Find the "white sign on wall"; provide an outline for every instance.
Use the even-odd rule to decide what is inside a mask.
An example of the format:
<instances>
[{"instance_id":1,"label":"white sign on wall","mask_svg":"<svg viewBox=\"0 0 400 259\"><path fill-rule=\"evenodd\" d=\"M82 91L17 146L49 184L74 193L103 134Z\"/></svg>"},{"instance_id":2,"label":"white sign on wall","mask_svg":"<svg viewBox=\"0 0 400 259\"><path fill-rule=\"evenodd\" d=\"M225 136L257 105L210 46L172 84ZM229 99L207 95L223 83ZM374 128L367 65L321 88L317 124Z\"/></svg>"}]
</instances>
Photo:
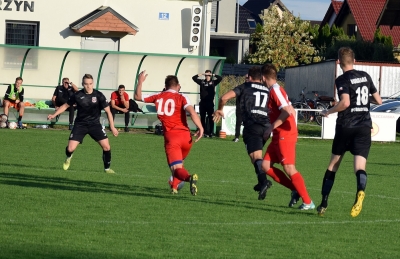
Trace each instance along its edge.
<instances>
[{"instance_id":1,"label":"white sign on wall","mask_svg":"<svg viewBox=\"0 0 400 259\"><path fill-rule=\"evenodd\" d=\"M224 114L224 118L222 120L221 130L227 133L225 134L227 135L235 135L236 119L236 106L224 106L223 110ZM242 135L243 128L243 124L241 127L241 133Z\"/></svg>"},{"instance_id":2,"label":"white sign on wall","mask_svg":"<svg viewBox=\"0 0 400 259\"><path fill-rule=\"evenodd\" d=\"M400 114L391 113L375 112L370 112L373 126L371 133L372 141L396 141L396 123L398 118ZM336 121L337 117L337 113L335 113L323 118L322 139L333 139L335 134Z\"/></svg>"},{"instance_id":3,"label":"white sign on wall","mask_svg":"<svg viewBox=\"0 0 400 259\"><path fill-rule=\"evenodd\" d=\"M169 20L169 13L159 12L159 20Z\"/></svg>"}]
</instances>

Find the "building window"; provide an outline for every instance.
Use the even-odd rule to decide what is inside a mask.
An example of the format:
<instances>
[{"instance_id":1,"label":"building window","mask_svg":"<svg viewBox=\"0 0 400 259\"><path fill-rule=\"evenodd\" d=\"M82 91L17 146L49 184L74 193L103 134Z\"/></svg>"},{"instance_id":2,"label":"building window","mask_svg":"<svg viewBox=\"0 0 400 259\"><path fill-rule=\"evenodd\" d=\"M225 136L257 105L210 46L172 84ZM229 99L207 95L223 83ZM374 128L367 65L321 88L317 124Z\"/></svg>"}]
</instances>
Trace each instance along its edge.
<instances>
[{"instance_id":1,"label":"building window","mask_svg":"<svg viewBox=\"0 0 400 259\"><path fill-rule=\"evenodd\" d=\"M351 37L352 36L356 36L357 28L358 27L354 24L348 24L347 27L347 35Z\"/></svg>"},{"instance_id":2,"label":"building window","mask_svg":"<svg viewBox=\"0 0 400 259\"><path fill-rule=\"evenodd\" d=\"M255 29L256 27L256 23L254 19L247 19L248 24L250 29Z\"/></svg>"},{"instance_id":3,"label":"building window","mask_svg":"<svg viewBox=\"0 0 400 259\"><path fill-rule=\"evenodd\" d=\"M12 45L38 46L39 32L39 22L10 21L6 21L6 29L5 44ZM15 68L19 69L21 67L26 50L27 49L19 49L10 48L5 54L4 64L6 68ZM31 49L26 57L24 68L29 69L37 69L38 60L38 54L36 49Z\"/></svg>"}]
</instances>

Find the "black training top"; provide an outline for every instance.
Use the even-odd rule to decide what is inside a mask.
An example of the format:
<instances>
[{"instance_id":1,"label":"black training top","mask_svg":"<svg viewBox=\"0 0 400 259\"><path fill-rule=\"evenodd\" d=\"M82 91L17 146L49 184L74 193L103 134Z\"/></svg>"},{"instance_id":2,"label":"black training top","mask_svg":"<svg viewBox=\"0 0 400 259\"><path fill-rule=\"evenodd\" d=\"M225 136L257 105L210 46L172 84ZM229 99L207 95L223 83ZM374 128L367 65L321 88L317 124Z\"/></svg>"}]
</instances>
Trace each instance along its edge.
<instances>
[{"instance_id":1,"label":"black training top","mask_svg":"<svg viewBox=\"0 0 400 259\"><path fill-rule=\"evenodd\" d=\"M192 78L193 81L197 83L200 87L200 98L202 103L214 104L215 91L215 87L222 81L222 77L218 75L213 75L217 78L209 81L202 79L197 78L199 77L198 75L194 75Z\"/></svg>"},{"instance_id":2,"label":"black training top","mask_svg":"<svg viewBox=\"0 0 400 259\"><path fill-rule=\"evenodd\" d=\"M68 99L73 95L74 91L74 89L70 86L67 87L69 88L66 88L62 85L60 85L55 88L55 90L52 96L56 96L56 103L58 104L62 104L67 103Z\"/></svg>"},{"instance_id":3,"label":"black training top","mask_svg":"<svg viewBox=\"0 0 400 259\"><path fill-rule=\"evenodd\" d=\"M270 120L268 114L267 102L269 97L269 89L260 83L251 82L247 82L234 88L233 90L235 93L237 99L240 98L240 108L244 127L255 123L266 126L270 125Z\"/></svg>"},{"instance_id":4,"label":"black training top","mask_svg":"<svg viewBox=\"0 0 400 259\"><path fill-rule=\"evenodd\" d=\"M109 106L105 96L101 92L94 89L91 94L86 94L83 88L82 90L76 92L72 95L68 101L68 105L72 105L76 104L77 110L77 115L75 120L75 124L79 123L84 124L100 124L101 110Z\"/></svg>"},{"instance_id":5,"label":"black training top","mask_svg":"<svg viewBox=\"0 0 400 259\"><path fill-rule=\"evenodd\" d=\"M368 127L372 128L372 121L370 115L370 103L369 99L370 95L378 92L369 74L363 71L353 70L347 71L336 79L335 82L339 99L340 99L342 94L349 94L350 100L350 106L343 111L338 112L338 116L336 124L347 128L364 127Z\"/></svg>"}]
</instances>

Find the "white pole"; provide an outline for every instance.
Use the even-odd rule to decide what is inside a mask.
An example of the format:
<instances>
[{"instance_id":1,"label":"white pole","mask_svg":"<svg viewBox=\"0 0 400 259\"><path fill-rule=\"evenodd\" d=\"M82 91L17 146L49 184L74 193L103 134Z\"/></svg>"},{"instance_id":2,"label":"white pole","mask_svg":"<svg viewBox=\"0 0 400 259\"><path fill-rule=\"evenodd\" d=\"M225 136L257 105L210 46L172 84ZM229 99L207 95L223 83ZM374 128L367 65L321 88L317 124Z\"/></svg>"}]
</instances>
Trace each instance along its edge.
<instances>
[{"instance_id":1,"label":"white pole","mask_svg":"<svg viewBox=\"0 0 400 259\"><path fill-rule=\"evenodd\" d=\"M207 12L208 0L203 0L203 16L202 21L203 19L202 33L201 56L206 56L206 47L207 43L206 42L207 36L206 38L207 32Z\"/></svg>"}]
</instances>

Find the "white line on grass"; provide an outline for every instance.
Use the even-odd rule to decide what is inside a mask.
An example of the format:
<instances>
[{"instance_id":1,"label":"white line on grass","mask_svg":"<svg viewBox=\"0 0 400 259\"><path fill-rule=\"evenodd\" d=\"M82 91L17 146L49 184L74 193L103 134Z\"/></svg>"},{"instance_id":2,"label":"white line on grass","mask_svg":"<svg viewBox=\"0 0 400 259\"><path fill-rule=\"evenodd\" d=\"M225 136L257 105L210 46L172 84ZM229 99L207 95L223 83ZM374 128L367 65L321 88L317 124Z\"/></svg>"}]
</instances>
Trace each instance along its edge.
<instances>
[{"instance_id":1,"label":"white line on grass","mask_svg":"<svg viewBox=\"0 0 400 259\"><path fill-rule=\"evenodd\" d=\"M219 226L230 225L318 225L341 224L381 224L396 223L400 223L400 219L384 220L386 219L379 219L375 220L361 220L359 221L355 220L333 221L317 221L307 222L293 221L271 222L178 222L169 222L172 224L199 225L215 225ZM102 224L125 225L141 225L160 224L160 221L126 221L94 220L83 221L77 220L62 220L40 219L36 219L24 221L17 220L11 219L0 219L0 222L5 223L29 223L33 222L40 223L54 223L58 224L61 223L82 224L86 225L91 224Z\"/></svg>"}]
</instances>

